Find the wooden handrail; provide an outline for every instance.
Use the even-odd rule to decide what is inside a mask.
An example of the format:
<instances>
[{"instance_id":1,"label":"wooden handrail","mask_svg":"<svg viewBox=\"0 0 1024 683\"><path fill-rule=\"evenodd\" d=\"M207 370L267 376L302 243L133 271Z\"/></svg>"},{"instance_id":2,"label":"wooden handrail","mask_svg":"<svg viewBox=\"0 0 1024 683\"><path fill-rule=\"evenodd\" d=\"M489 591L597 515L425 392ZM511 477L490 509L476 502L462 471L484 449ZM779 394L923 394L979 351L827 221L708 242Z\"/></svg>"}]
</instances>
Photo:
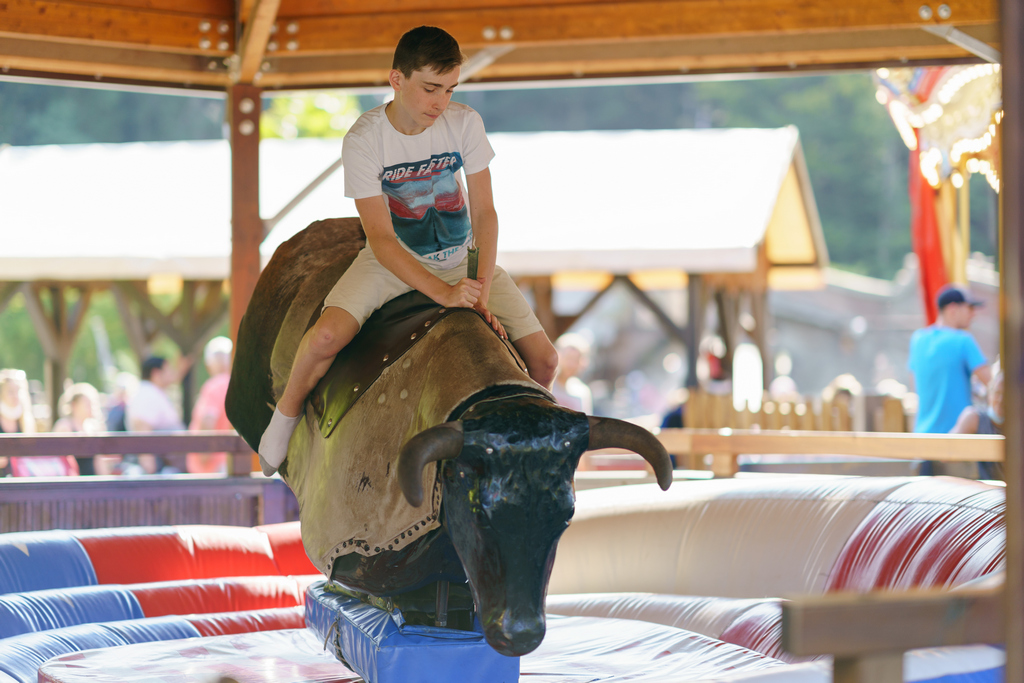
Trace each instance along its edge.
<instances>
[{"instance_id":1,"label":"wooden handrail","mask_svg":"<svg viewBox=\"0 0 1024 683\"><path fill-rule=\"evenodd\" d=\"M975 644L1002 644L1005 640L1005 592L1002 586L995 588L960 589L955 592L936 590L918 590L902 592L879 592L867 594L840 593L798 598L782 603L782 648L795 656L834 655L834 683L903 683L903 652L914 648Z\"/></svg>"},{"instance_id":2,"label":"wooden handrail","mask_svg":"<svg viewBox=\"0 0 1024 683\"><path fill-rule=\"evenodd\" d=\"M709 454L713 456L712 469L717 476L732 476L737 470L737 459L739 455L756 454L807 455L827 457L833 455L861 456L908 460L925 460L968 462L1002 462L1005 457L1004 437L989 435L922 434L879 432L834 432L709 429L662 429L656 436L670 453Z\"/></svg>"},{"instance_id":3,"label":"wooden handrail","mask_svg":"<svg viewBox=\"0 0 1024 683\"><path fill-rule=\"evenodd\" d=\"M86 456L143 453L222 452L240 454L251 453L251 448L235 431L226 431L145 433L141 432L124 432L95 435L84 435L76 433L8 434L0 434L0 456Z\"/></svg>"}]
</instances>

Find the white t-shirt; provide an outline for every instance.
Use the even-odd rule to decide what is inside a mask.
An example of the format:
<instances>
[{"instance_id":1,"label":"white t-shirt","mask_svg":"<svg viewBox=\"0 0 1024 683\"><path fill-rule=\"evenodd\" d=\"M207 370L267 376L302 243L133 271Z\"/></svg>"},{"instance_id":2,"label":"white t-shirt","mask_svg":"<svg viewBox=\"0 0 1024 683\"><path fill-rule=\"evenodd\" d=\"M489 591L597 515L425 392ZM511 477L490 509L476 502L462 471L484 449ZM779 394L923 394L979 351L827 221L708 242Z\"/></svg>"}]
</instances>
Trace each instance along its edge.
<instances>
[{"instance_id":1,"label":"white t-shirt","mask_svg":"<svg viewBox=\"0 0 1024 683\"><path fill-rule=\"evenodd\" d=\"M185 429L184 425L169 397L164 391L148 380L141 380L136 391L126 403L126 423L131 431L131 421L137 419L146 423L155 431L173 431Z\"/></svg>"},{"instance_id":2,"label":"white t-shirt","mask_svg":"<svg viewBox=\"0 0 1024 683\"><path fill-rule=\"evenodd\" d=\"M466 199L467 194L458 171L470 175L484 170L495 155L486 137L482 119L474 109L453 101L433 124L417 135L406 135L397 131L388 119L383 105L364 113L349 130L343 141L345 196L360 199L385 195L395 232L401 244L421 262L436 268L447 269L459 265L472 241L472 231Z\"/></svg>"}]
</instances>

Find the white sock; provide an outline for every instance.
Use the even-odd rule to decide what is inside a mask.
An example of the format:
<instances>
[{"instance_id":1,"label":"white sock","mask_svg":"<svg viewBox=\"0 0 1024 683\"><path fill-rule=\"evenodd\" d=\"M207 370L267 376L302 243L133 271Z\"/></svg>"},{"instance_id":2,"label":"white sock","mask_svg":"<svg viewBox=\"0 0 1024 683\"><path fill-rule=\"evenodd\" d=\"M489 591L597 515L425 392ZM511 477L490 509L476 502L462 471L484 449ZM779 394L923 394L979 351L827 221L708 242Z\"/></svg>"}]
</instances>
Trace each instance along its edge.
<instances>
[{"instance_id":1,"label":"white sock","mask_svg":"<svg viewBox=\"0 0 1024 683\"><path fill-rule=\"evenodd\" d=\"M258 451L261 458L276 471L286 457L290 438L302 415L291 417L286 416L275 408L272 418L261 438Z\"/></svg>"}]
</instances>

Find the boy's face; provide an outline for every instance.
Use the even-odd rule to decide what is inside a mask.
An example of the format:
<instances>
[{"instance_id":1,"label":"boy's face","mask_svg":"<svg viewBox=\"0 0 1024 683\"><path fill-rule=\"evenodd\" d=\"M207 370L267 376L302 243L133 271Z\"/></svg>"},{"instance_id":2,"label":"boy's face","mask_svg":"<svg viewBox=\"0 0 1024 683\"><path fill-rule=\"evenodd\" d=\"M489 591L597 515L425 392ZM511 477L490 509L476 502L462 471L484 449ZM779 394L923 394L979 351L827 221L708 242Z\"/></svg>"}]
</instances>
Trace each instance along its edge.
<instances>
[{"instance_id":1,"label":"boy's face","mask_svg":"<svg viewBox=\"0 0 1024 683\"><path fill-rule=\"evenodd\" d=\"M391 70L390 81L396 92L395 102L399 104L410 121L417 128L430 127L447 107L460 76L460 68L456 67L443 75L437 73L430 66L415 71L407 78L399 70Z\"/></svg>"}]
</instances>

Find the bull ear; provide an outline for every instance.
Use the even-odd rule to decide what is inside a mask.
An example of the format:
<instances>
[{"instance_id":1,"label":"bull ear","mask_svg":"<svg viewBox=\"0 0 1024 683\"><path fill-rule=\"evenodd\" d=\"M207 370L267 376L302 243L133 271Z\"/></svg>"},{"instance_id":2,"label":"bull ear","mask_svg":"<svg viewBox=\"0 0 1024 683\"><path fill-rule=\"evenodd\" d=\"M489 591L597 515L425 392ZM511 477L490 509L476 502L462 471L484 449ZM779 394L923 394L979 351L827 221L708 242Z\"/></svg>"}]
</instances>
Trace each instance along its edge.
<instances>
[{"instance_id":1,"label":"bull ear","mask_svg":"<svg viewBox=\"0 0 1024 683\"><path fill-rule=\"evenodd\" d=\"M664 447L652 433L637 425L616 419L589 416L590 432L587 451L605 448L621 448L633 451L642 456L653 467L659 486L666 491L672 482L673 474L670 456Z\"/></svg>"},{"instance_id":2,"label":"bull ear","mask_svg":"<svg viewBox=\"0 0 1024 683\"><path fill-rule=\"evenodd\" d=\"M453 421L430 428L421 432L408 441L401 449L398 462L398 474L400 487L409 504L418 508L423 502L422 470L428 463L457 457L462 452L464 438L462 422Z\"/></svg>"}]
</instances>

